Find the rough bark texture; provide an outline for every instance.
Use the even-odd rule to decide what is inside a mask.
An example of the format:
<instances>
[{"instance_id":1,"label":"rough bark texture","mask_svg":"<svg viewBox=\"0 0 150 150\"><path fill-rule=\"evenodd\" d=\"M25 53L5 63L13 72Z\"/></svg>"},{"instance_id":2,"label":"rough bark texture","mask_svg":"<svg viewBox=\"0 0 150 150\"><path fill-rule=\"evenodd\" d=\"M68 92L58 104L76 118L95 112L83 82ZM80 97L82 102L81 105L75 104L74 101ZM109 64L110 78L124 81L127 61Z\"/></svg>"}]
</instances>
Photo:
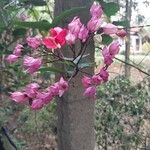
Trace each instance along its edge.
<instances>
[{"instance_id":1,"label":"rough bark texture","mask_svg":"<svg viewBox=\"0 0 150 150\"><path fill-rule=\"evenodd\" d=\"M94 124L94 100L88 99L84 97L83 96L83 88L81 82L82 74L79 73L70 83L70 87L69 90L62 98L58 99L58 146L59 150L94 150L95 145ZM80 6L84 6L88 4L88 0L56 0L55 3L55 15L59 14L63 11L70 8ZM89 57L89 61L93 62L94 58L94 45L92 40L90 44L87 48L91 56ZM84 14L80 14L81 19L84 23L88 18L89 12L83 13ZM66 57L70 57L70 54L68 48L64 48L63 52ZM91 73L91 75L94 71L94 68L89 68L87 71ZM71 17L70 19L68 19L67 23L71 21Z\"/></svg>"},{"instance_id":2,"label":"rough bark texture","mask_svg":"<svg viewBox=\"0 0 150 150\"><path fill-rule=\"evenodd\" d=\"M126 18L129 22L129 25L126 30L127 30L128 35L127 36L126 46L125 55L125 62L130 63L130 49L131 45L130 30L130 24L131 20L132 8L132 0L126 0ZM125 65L125 75L128 79L130 76L130 66L126 64Z\"/></svg>"}]
</instances>

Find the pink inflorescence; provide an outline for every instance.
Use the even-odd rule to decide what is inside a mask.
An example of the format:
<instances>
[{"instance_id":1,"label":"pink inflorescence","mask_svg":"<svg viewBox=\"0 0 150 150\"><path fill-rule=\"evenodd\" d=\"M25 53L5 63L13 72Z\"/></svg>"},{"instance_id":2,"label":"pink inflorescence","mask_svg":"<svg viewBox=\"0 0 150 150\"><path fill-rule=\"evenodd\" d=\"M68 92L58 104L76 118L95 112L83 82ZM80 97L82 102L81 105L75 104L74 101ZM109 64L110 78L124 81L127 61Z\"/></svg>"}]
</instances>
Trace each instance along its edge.
<instances>
[{"instance_id":1,"label":"pink inflorescence","mask_svg":"<svg viewBox=\"0 0 150 150\"><path fill-rule=\"evenodd\" d=\"M50 86L46 89L45 90L41 90L39 85L36 83L32 83L27 85L22 91L18 91L11 93L11 99L16 102L18 103L29 104L32 109L33 110L37 110L42 108L48 104L57 96L61 97L68 89L69 88L67 80L66 82L62 76L59 81L54 84Z\"/></svg>"},{"instance_id":2,"label":"pink inflorescence","mask_svg":"<svg viewBox=\"0 0 150 150\"><path fill-rule=\"evenodd\" d=\"M89 97L95 98L96 94L96 86L97 86L104 82L108 81L109 74L107 70L107 69L112 63L115 56L115 55L119 53L120 46L118 42L115 42L111 43L108 47L104 47L102 50L102 54L104 58L104 62L105 66L102 68L101 69L98 74L94 75L91 77L84 76L82 79L82 83L84 88L85 88L84 94L82 95Z\"/></svg>"},{"instance_id":3,"label":"pink inflorescence","mask_svg":"<svg viewBox=\"0 0 150 150\"><path fill-rule=\"evenodd\" d=\"M11 64L15 63L21 55L23 49L23 45L19 44L17 44L13 51L13 54L11 54L6 57L6 61Z\"/></svg>"},{"instance_id":4,"label":"pink inflorescence","mask_svg":"<svg viewBox=\"0 0 150 150\"><path fill-rule=\"evenodd\" d=\"M79 17L74 17L72 21L68 24L67 28L55 27L50 29L47 37L41 38L37 36L27 37L26 41L28 46L28 47L32 48L35 53L38 51L34 51L40 47L40 46L44 46L48 49L56 50L67 44L71 47L75 44L78 39L83 46L87 42L90 36L92 36L99 31L102 36L104 34L112 36L117 36L121 38L125 37L127 33L122 29L118 29L118 27L113 24L109 23L105 23L102 17L103 15L103 10L101 6L98 2L94 2L90 9L91 18L86 24L82 24L82 23ZM18 91L11 93L11 99L18 103L25 103L30 105L33 110L37 110L42 108L48 104L57 96L61 97L69 89L68 81L66 81L62 76L59 81L50 86L46 90L41 90L40 86L36 83L32 83L26 86L22 91ZM108 46L104 46L102 49L102 53L104 61L104 66L100 69L99 73L92 76L83 76L82 82L84 89L84 94L82 95L95 99L96 95L96 87L104 82L108 81L109 74L107 68L112 64L115 57L119 52L120 46L119 42L115 41ZM31 56L25 55L23 61L23 66L28 74L33 74L39 70L42 65L42 58L38 56L35 58ZM24 48L21 44L17 44L12 54L9 55L6 59L10 64L16 62L21 55Z\"/></svg>"}]
</instances>

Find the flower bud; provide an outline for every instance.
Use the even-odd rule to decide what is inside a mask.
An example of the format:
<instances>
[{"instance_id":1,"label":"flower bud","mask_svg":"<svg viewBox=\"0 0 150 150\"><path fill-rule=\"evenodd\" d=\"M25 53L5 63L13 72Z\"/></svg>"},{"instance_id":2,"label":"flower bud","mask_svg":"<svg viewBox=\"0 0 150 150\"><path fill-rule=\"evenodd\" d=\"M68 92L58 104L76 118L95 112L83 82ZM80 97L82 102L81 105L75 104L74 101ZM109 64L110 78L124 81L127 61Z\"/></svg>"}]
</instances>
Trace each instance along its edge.
<instances>
[{"instance_id":1,"label":"flower bud","mask_svg":"<svg viewBox=\"0 0 150 150\"><path fill-rule=\"evenodd\" d=\"M103 32L108 35L112 34L116 34L118 30L118 27L110 23L109 23L103 26Z\"/></svg>"},{"instance_id":2,"label":"flower bud","mask_svg":"<svg viewBox=\"0 0 150 150\"><path fill-rule=\"evenodd\" d=\"M97 19L99 18L92 17L88 23L87 22L87 27L89 31L93 32L97 31L100 27L102 23L102 19Z\"/></svg>"},{"instance_id":3,"label":"flower bud","mask_svg":"<svg viewBox=\"0 0 150 150\"><path fill-rule=\"evenodd\" d=\"M90 14L91 12L92 17L100 18L102 16L103 12L102 8L100 4L96 2L94 2L90 9Z\"/></svg>"}]
</instances>

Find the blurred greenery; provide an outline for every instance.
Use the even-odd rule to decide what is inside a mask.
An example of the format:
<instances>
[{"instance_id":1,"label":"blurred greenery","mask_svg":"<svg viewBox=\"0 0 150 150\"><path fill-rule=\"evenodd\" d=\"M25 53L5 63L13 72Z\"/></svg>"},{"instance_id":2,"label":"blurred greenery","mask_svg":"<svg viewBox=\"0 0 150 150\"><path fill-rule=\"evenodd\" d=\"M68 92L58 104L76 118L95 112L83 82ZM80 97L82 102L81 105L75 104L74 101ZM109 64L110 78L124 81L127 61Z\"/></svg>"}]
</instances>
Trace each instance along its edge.
<instances>
[{"instance_id":1,"label":"blurred greenery","mask_svg":"<svg viewBox=\"0 0 150 150\"><path fill-rule=\"evenodd\" d=\"M97 143L99 147L99 149L105 149L105 148L109 149L110 147L113 149L121 149L125 150L136 149L140 147L144 147L144 149L148 149L149 145L144 145L143 143L147 142L145 137L148 139L149 132L148 129L144 129L143 125L146 121L148 122L150 116L149 115L150 111L149 106L150 99L149 98L148 91L144 88L147 87L143 84L139 83L138 85L134 85L127 79L123 76L117 76L116 78L109 82L103 85L99 86L98 91L98 100L96 101L95 120L95 127Z\"/></svg>"}]
</instances>

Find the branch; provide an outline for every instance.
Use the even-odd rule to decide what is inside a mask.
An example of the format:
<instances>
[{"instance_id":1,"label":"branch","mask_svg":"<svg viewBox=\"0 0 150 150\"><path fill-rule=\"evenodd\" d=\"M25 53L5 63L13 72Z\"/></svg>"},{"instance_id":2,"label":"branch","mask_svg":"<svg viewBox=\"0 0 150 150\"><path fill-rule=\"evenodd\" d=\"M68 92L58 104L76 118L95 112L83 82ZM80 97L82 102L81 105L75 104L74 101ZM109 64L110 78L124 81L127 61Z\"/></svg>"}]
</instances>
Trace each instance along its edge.
<instances>
[{"instance_id":1,"label":"branch","mask_svg":"<svg viewBox=\"0 0 150 150\"><path fill-rule=\"evenodd\" d=\"M124 27L121 29L127 29L125 28L129 29L136 28L141 28L150 27L150 25L143 25L139 26L134 26L128 27Z\"/></svg>"},{"instance_id":2,"label":"branch","mask_svg":"<svg viewBox=\"0 0 150 150\"><path fill-rule=\"evenodd\" d=\"M115 59L119 61L132 67L136 69L144 74L148 76L150 76L150 74L135 66L134 65L124 61L118 58L114 57Z\"/></svg>"}]
</instances>

